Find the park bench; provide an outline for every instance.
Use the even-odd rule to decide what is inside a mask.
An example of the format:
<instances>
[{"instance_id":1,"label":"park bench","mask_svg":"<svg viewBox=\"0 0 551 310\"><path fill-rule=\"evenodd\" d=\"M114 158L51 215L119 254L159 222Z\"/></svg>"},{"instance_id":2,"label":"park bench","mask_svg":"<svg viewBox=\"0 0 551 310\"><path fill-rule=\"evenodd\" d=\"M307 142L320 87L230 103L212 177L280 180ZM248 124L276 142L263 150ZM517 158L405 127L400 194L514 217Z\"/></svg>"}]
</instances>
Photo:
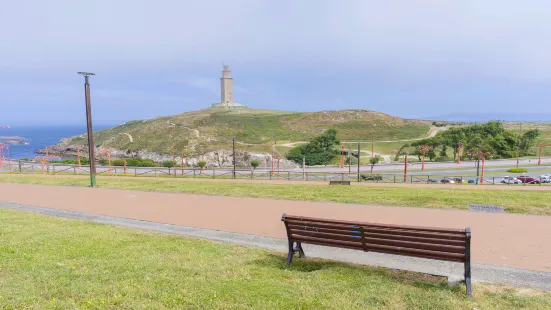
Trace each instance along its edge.
<instances>
[{"instance_id":1,"label":"park bench","mask_svg":"<svg viewBox=\"0 0 551 310\"><path fill-rule=\"evenodd\" d=\"M417 227L409 226L379 224L360 222L332 220L289 215L283 214L282 219L285 225L287 233L289 250L287 262L291 264L294 254L298 253L299 257L305 257L302 243L374 252L447 261L464 263L464 277L468 296L472 296L471 285L470 246L471 234L470 229L452 229Z\"/></svg>"},{"instance_id":2,"label":"park bench","mask_svg":"<svg viewBox=\"0 0 551 310\"><path fill-rule=\"evenodd\" d=\"M352 183L349 181L339 181L331 180L329 183L329 185L349 185Z\"/></svg>"}]
</instances>

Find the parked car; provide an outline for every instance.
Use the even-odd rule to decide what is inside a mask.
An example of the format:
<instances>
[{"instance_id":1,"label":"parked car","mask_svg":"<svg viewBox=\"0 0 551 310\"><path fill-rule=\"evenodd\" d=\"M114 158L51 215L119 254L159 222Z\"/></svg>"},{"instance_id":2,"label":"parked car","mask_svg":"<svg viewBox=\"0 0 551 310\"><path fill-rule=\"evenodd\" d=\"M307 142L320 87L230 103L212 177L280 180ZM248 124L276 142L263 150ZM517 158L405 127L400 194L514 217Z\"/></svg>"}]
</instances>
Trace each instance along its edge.
<instances>
[{"instance_id":1,"label":"parked car","mask_svg":"<svg viewBox=\"0 0 551 310\"><path fill-rule=\"evenodd\" d=\"M442 183L453 184L456 182L454 180L446 179L442 179L440 182Z\"/></svg>"},{"instance_id":2,"label":"parked car","mask_svg":"<svg viewBox=\"0 0 551 310\"><path fill-rule=\"evenodd\" d=\"M454 182L459 184L464 183L465 183L463 179L461 178L455 177L457 178L453 178L453 180Z\"/></svg>"},{"instance_id":3,"label":"parked car","mask_svg":"<svg viewBox=\"0 0 551 310\"><path fill-rule=\"evenodd\" d=\"M469 179L467 182L467 184L475 184L476 182L476 180L474 179Z\"/></svg>"},{"instance_id":4,"label":"parked car","mask_svg":"<svg viewBox=\"0 0 551 310\"><path fill-rule=\"evenodd\" d=\"M428 182L431 183L438 183L438 180L436 179L428 179Z\"/></svg>"},{"instance_id":5,"label":"parked car","mask_svg":"<svg viewBox=\"0 0 551 310\"><path fill-rule=\"evenodd\" d=\"M544 175L541 175L540 178L541 182L544 183L551 183L551 175L547 175L548 174Z\"/></svg>"},{"instance_id":6,"label":"parked car","mask_svg":"<svg viewBox=\"0 0 551 310\"><path fill-rule=\"evenodd\" d=\"M521 181L522 183L529 184L541 184L541 181L539 179L529 176L519 176L517 179Z\"/></svg>"},{"instance_id":7,"label":"parked car","mask_svg":"<svg viewBox=\"0 0 551 310\"><path fill-rule=\"evenodd\" d=\"M520 184L523 182L518 179L514 177L506 176L501 180L501 183L506 184Z\"/></svg>"}]
</instances>

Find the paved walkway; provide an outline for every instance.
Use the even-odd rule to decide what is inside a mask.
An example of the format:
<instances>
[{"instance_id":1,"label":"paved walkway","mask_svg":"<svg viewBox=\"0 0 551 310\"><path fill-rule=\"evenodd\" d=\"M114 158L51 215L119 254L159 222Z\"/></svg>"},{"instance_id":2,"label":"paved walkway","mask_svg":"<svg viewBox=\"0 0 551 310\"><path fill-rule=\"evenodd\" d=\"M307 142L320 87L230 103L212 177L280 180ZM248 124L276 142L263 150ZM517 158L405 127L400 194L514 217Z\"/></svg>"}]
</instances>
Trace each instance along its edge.
<instances>
[{"instance_id":1,"label":"paved walkway","mask_svg":"<svg viewBox=\"0 0 551 310\"><path fill-rule=\"evenodd\" d=\"M207 196L116 190L0 183L0 201L61 210L65 210L200 228L255 235L273 238L285 238L285 231L280 219L282 213L347 220L356 220L383 223L458 228L472 227L473 263L551 272L551 217L506 214L473 213L462 211L404 208L341 204Z\"/></svg>"}]
</instances>

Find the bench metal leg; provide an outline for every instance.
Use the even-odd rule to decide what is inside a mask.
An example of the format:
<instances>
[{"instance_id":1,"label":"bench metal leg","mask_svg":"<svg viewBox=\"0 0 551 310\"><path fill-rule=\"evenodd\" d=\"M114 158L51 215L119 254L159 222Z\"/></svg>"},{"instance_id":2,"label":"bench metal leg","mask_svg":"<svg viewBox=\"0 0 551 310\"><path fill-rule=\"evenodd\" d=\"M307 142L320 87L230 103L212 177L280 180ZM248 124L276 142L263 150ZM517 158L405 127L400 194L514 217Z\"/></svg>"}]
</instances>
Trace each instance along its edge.
<instances>
[{"instance_id":1,"label":"bench metal leg","mask_svg":"<svg viewBox=\"0 0 551 310\"><path fill-rule=\"evenodd\" d=\"M294 241L290 240L288 242L289 247L289 251L287 259L287 263L290 264L292 263L292 259L294 254L293 243L293 242Z\"/></svg>"},{"instance_id":2,"label":"bench metal leg","mask_svg":"<svg viewBox=\"0 0 551 310\"><path fill-rule=\"evenodd\" d=\"M296 242L296 246L294 250L295 253L299 252L299 257L301 258L305 258L306 256L302 247L301 242Z\"/></svg>"},{"instance_id":3,"label":"bench metal leg","mask_svg":"<svg viewBox=\"0 0 551 310\"><path fill-rule=\"evenodd\" d=\"M466 240L465 256L464 273L466 288L466 292L467 296L471 297L472 295L471 278L471 250L470 246L471 240L471 233L469 228L467 228L466 231L466 235L465 242Z\"/></svg>"}]
</instances>

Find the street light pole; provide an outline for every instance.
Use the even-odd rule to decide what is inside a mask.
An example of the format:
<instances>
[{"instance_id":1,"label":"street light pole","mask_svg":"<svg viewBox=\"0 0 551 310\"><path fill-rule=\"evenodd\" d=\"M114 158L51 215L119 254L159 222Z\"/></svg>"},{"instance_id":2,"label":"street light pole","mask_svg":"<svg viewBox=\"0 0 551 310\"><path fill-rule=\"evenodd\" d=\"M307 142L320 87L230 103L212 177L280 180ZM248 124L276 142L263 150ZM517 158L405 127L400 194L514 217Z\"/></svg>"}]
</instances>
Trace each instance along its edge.
<instances>
[{"instance_id":1,"label":"street light pole","mask_svg":"<svg viewBox=\"0 0 551 310\"><path fill-rule=\"evenodd\" d=\"M479 182L480 170L480 154L481 154L480 150L480 146L478 146L477 159L477 180L476 182L477 186Z\"/></svg>"},{"instance_id":2,"label":"street light pole","mask_svg":"<svg viewBox=\"0 0 551 310\"><path fill-rule=\"evenodd\" d=\"M357 145L358 147L358 153L357 168L358 172L357 179L359 183L360 181L360 164L361 166L360 159L360 143L359 141Z\"/></svg>"},{"instance_id":3,"label":"street light pole","mask_svg":"<svg viewBox=\"0 0 551 310\"><path fill-rule=\"evenodd\" d=\"M516 167L518 170L519 166L520 149L521 142L522 128L522 121L520 124L520 130L518 139L517 150L517 158Z\"/></svg>"},{"instance_id":4,"label":"street light pole","mask_svg":"<svg viewBox=\"0 0 551 310\"><path fill-rule=\"evenodd\" d=\"M232 141L233 153L232 157L233 159L233 179L237 178L236 177L236 161L235 144L235 139L234 137Z\"/></svg>"},{"instance_id":5,"label":"street light pole","mask_svg":"<svg viewBox=\"0 0 551 310\"><path fill-rule=\"evenodd\" d=\"M89 155L90 173L90 177L91 187L96 187L96 172L95 153L93 137L92 118L91 112L90 93L89 76L95 75L95 73L85 72L78 72L77 74L83 75L85 78L85 101L86 109L87 127L88 141Z\"/></svg>"}]
</instances>

